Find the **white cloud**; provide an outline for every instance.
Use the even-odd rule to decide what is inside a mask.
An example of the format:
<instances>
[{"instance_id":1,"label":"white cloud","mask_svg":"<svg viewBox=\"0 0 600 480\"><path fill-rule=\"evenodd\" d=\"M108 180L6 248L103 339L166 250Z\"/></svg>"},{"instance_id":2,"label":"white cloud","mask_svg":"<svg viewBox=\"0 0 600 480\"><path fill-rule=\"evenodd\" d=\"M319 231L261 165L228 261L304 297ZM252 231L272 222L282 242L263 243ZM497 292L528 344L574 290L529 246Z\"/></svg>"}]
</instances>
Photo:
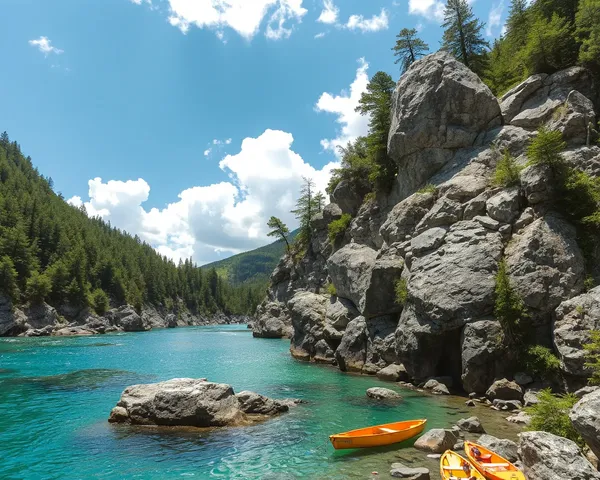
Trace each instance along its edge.
<instances>
[{"instance_id":1,"label":"white cloud","mask_svg":"<svg viewBox=\"0 0 600 480\"><path fill-rule=\"evenodd\" d=\"M441 22L444 18L444 14L445 2L438 0L409 0L408 7L409 5L409 14L416 15L420 15L429 19Z\"/></svg>"},{"instance_id":2,"label":"white cloud","mask_svg":"<svg viewBox=\"0 0 600 480\"><path fill-rule=\"evenodd\" d=\"M265 17L270 14L264 35L271 39L288 38L292 31L290 27L285 26L288 21L300 21L307 12L302 6L303 0L168 0L170 8L169 22L180 29L183 33L187 33L191 26L216 29L218 37L222 39L223 28L228 27L234 30L243 37L249 40L258 32Z\"/></svg>"},{"instance_id":3,"label":"white cloud","mask_svg":"<svg viewBox=\"0 0 600 480\"><path fill-rule=\"evenodd\" d=\"M355 79L351 85L349 93L343 92L339 95L333 95L329 93L323 93L319 99L315 107L317 111L331 113L337 115L336 122L343 126L335 139L325 139L321 141L323 148L334 151L337 155L338 151L337 146L343 146L359 137L367 134L368 128L369 117L354 111L359 103L362 93L366 91L369 80L367 72L368 64L363 57L359 61L359 67L357 70Z\"/></svg>"},{"instance_id":4,"label":"white cloud","mask_svg":"<svg viewBox=\"0 0 600 480\"><path fill-rule=\"evenodd\" d=\"M337 22L339 11L339 9L334 5L333 0L324 0L323 5L323 9L317 21L318 22L326 24L334 24Z\"/></svg>"},{"instance_id":5,"label":"white cloud","mask_svg":"<svg viewBox=\"0 0 600 480\"><path fill-rule=\"evenodd\" d=\"M351 15L345 27L351 30L359 30L363 32L374 32L387 29L389 25L387 11L382 8L380 15L375 15L369 19L365 19L363 15Z\"/></svg>"},{"instance_id":6,"label":"white cloud","mask_svg":"<svg viewBox=\"0 0 600 480\"><path fill-rule=\"evenodd\" d=\"M51 45L51 40L44 36L42 36L36 40L29 40L29 44L38 48L40 52L44 53L46 56L51 53L60 54L64 53L64 50L55 47Z\"/></svg>"},{"instance_id":7,"label":"white cloud","mask_svg":"<svg viewBox=\"0 0 600 480\"><path fill-rule=\"evenodd\" d=\"M326 36L326 33L325 32L321 32L317 34L313 37L316 39L318 39L322 38Z\"/></svg>"},{"instance_id":8,"label":"white cloud","mask_svg":"<svg viewBox=\"0 0 600 480\"><path fill-rule=\"evenodd\" d=\"M204 156L209 156L212 150L213 149L209 148L204 151Z\"/></svg>"},{"instance_id":9,"label":"white cloud","mask_svg":"<svg viewBox=\"0 0 600 480\"><path fill-rule=\"evenodd\" d=\"M271 215L279 216L291 229L296 227L297 223L290 211L293 207L304 176L312 178L316 183L319 190L323 191L337 163L331 163L319 170L304 161L301 156L292 150L293 136L289 133L276 130L267 130L257 138L245 138L238 154L225 156L219 164L221 169L229 175L231 181L205 186L197 186L185 190L178 195L178 200L162 209L145 210L142 205L149 198L150 186L142 179L131 181L109 181L104 183L99 177L89 181L89 201L85 202L77 196L70 199L69 203L76 206L84 205L90 216L98 215L117 227L137 235L154 246L160 253L176 260L192 257L199 263L206 263L219 258L221 254L231 254L258 247L272 240L267 235L266 222Z\"/></svg>"},{"instance_id":10,"label":"white cloud","mask_svg":"<svg viewBox=\"0 0 600 480\"><path fill-rule=\"evenodd\" d=\"M491 10L490 10L486 27L486 35L489 37L493 37L493 28L501 26L501 19L504 8L504 0L502 0L497 4L492 6Z\"/></svg>"}]
</instances>

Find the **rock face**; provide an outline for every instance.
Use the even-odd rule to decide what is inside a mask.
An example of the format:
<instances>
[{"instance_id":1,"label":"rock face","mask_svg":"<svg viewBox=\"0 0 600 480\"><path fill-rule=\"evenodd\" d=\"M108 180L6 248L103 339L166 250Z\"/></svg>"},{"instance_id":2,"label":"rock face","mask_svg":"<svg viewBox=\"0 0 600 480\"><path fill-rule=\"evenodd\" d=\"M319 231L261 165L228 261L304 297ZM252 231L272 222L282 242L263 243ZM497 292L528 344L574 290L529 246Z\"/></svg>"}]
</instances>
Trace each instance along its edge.
<instances>
[{"instance_id":1,"label":"rock face","mask_svg":"<svg viewBox=\"0 0 600 480\"><path fill-rule=\"evenodd\" d=\"M561 360L564 384L576 390L586 374L581 346L588 340L587 331L598 326L596 289L583 295L586 274L600 278L600 253L586 264L575 228L558 212L556 183L551 167L540 165L527 166L527 147L543 123L561 131L569 146L563 157L568 164L593 176L600 176L600 146L585 146L584 119L595 117L593 104L599 104L589 73L579 67L529 78L498 101L478 77L446 53L439 52L415 62L401 78L393 95L391 128L388 138L388 153L399 169L390 194L379 192L363 201L363 187L341 181L331 196L332 204L312 219L313 238L303 258L284 257L273 273L266 303L277 302L278 310L264 309L260 324L280 324L281 315L294 330L291 352L296 358L331 363L344 371L381 375L393 380L396 374L385 369L390 365L402 365L406 373L403 379L420 386L432 378L451 377L455 388L483 395L496 379L516 378L514 349L507 348L502 327L495 315L495 287L499 261L506 261L510 283L523 300L529 316L522 322L537 343L547 346L553 341ZM505 150L511 154L522 168L518 182L508 187L494 185L493 176ZM327 224L344 213L354 216L343 237L332 246L327 237ZM514 409L524 398L518 385L505 394L489 393L500 409ZM329 284L334 285L337 295L326 301ZM591 312L581 317L582 307ZM334 319L336 311L346 311Z\"/></svg>"},{"instance_id":2,"label":"rock face","mask_svg":"<svg viewBox=\"0 0 600 480\"><path fill-rule=\"evenodd\" d=\"M398 188L400 198L406 197L444 166L452 158L454 150L472 146L479 133L492 125L494 121L500 124L500 110L498 102L491 92L476 75L450 55L444 52L438 52L414 63L401 78L394 94L392 122L388 143L389 154L397 162L402 173Z\"/></svg>"},{"instance_id":3,"label":"rock face","mask_svg":"<svg viewBox=\"0 0 600 480\"><path fill-rule=\"evenodd\" d=\"M523 472L528 480L561 480L565 479L580 480L595 480L600 479L600 473L584 458L580 449L575 443L567 439L545 432L523 432L521 436L519 446L519 456L522 460Z\"/></svg>"},{"instance_id":4,"label":"rock face","mask_svg":"<svg viewBox=\"0 0 600 480\"><path fill-rule=\"evenodd\" d=\"M573 425L586 442L595 455L600 458L600 388L583 397L573 408L569 416Z\"/></svg>"},{"instance_id":5,"label":"rock face","mask_svg":"<svg viewBox=\"0 0 600 480\"><path fill-rule=\"evenodd\" d=\"M270 302L265 304L261 304L257 310L257 318L253 325L253 336L260 338L274 338L291 337L292 332L291 319L285 305L279 302Z\"/></svg>"},{"instance_id":6,"label":"rock face","mask_svg":"<svg viewBox=\"0 0 600 480\"><path fill-rule=\"evenodd\" d=\"M120 325L124 331L134 332L137 331L144 331L150 329L144 323L141 317L131 306L127 305L107 313L107 317L111 323Z\"/></svg>"},{"instance_id":7,"label":"rock face","mask_svg":"<svg viewBox=\"0 0 600 480\"><path fill-rule=\"evenodd\" d=\"M209 382L204 379L195 379L183 378L152 384L135 385L125 389L117 405L112 411L109 419L110 423L128 423L134 425L180 426L204 427L238 425L247 423L257 416L272 416L289 410L288 404L250 392L242 392L236 396L230 385Z\"/></svg>"}]
</instances>

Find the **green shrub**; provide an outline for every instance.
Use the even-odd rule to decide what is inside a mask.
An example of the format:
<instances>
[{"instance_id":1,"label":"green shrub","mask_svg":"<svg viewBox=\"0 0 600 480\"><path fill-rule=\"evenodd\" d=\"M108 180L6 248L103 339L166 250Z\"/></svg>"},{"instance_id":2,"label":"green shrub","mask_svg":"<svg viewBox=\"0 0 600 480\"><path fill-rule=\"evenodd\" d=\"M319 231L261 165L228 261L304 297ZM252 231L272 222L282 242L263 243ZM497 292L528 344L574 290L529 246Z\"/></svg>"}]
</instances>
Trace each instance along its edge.
<instances>
[{"instance_id":1,"label":"green shrub","mask_svg":"<svg viewBox=\"0 0 600 480\"><path fill-rule=\"evenodd\" d=\"M586 292L588 292L596 286L596 283L594 278L592 275L588 274L585 279L584 282L584 288Z\"/></svg>"},{"instance_id":2,"label":"green shrub","mask_svg":"<svg viewBox=\"0 0 600 480\"><path fill-rule=\"evenodd\" d=\"M527 156L531 165L546 165L553 166L562 165L564 162L562 155L562 151L566 148L566 144L563 139L561 131L551 130L541 127L536 136L530 143L527 149Z\"/></svg>"},{"instance_id":3,"label":"green shrub","mask_svg":"<svg viewBox=\"0 0 600 480\"><path fill-rule=\"evenodd\" d=\"M398 305L405 306L406 302L408 298L408 289L406 279L401 278L395 282L395 300Z\"/></svg>"},{"instance_id":4,"label":"green shrub","mask_svg":"<svg viewBox=\"0 0 600 480\"><path fill-rule=\"evenodd\" d=\"M17 284L17 279L18 275L15 269L14 264L8 256L2 256L0 259L0 292L8 296L12 301L17 301L19 294L19 290Z\"/></svg>"},{"instance_id":5,"label":"green shrub","mask_svg":"<svg viewBox=\"0 0 600 480\"><path fill-rule=\"evenodd\" d=\"M496 284L495 289L495 305L494 312L497 319L500 323L505 337L511 345L521 345L526 339L527 334L525 325L523 321L529 317L523 301L511 285L507 270L506 262L503 258L499 264L499 268L495 280Z\"/></svg>"},{"instance_id":6,"label":"green shrub","mask_svg":"<svg viewBox=\"0 0 600 480\"><path fill-rule=\"evenodd\" d=\"M560 361L556 355L549 348L539 345L530 346L526 351L525 356L525 366L528 372L547 380L551 380L556 379L559 373L560 365Z\"/></svg>"},{"instance_id":7,"label":"green shrub","mask_svg":"<svg viewBox=\"0 0 600 480\"><path fill-rule=\"evenodd\" d=\"M340 219L331 222L328 227L328 237L331 244L335 244L339 240L342 238L351 222L352 218L349 214L343 214Z\"/></svg>"},{"instance_id":8,"label":"green shrub","mask_svg":"<svg viewBox=\"0 0 600 480\"><path fill-rule=\"evenodd\" d=\"M52 289L52 284L50 279L47 275L34 272L27 281L26 286L26 294L28 299L33 303L42 303L49 295Z\"/></svg>"},{"instance_id":9,"label":"green shrub","mask_svg":"<svg viewBox=\"0 0 600 480\"><path fill-rule=\"evenodd\" d=\"M507 149L497 164L492 182L494 186L508 187L513 186L518 184L520 179L519 176L521 169L516 162Z\"/></svg>"},{"instance_id":10,"label":"green shrub","mask_svg":"<svg viewBox=\"0 0 600 480\"><path fill-rule=\"evenodd\" d=\"M91 293L90 303L92 307L97 314L101 316L105 314L108 309L109 305L109 297L102 289L98 288Z\"/></svg>"},{"instance_id":11,"label":"green shrub","mask_svg":"<svg viewBox=\"0 0 600 480\"><path fill-rule=\"evenodd\" d=\"M543 431L572 440L581 447L586 444L573 426L568 414L572 408L579 399L574 394L558 395L552 395L550 388L542 391L538 394L539 403L526 409L528 413L532 416L532 420L528 430L535 431Z\"/></svg>"},{"instance_id":12,"label":"green shrub","mask_svg":"<svg viewBox=\"0 0 600 480\"><path fill-rule=\"evenodd\" d=\"M332 283L328 283L326 287L327 293L331 296L337 296L337 290L334 284Z\"/></svg>"},{"instance_id":13,"label":"green shrub","mask_svg":"<svg viewBox=\"0 0 600 480\"><path fill-rule=\"evenodd\" d=\"M592 375L590 379L590 384L595 385L600 385L600 331L590 331L591 339L589 344L583 345L586 352L586 367L590 368L592 372Z\"/></svg>"},{"instance_id":14,"label":"green shrub","mask_svg":"<svg viewBox=\"0 0 600 480\"><path fill-rule=\"evenodd\" d=\"M427 194L429 193L433 194L437 194L438 189L437 188L435 185L431 184L428 184L426 185L417 191L417 193L423 194Z\"/></svg>"}]
</instances>

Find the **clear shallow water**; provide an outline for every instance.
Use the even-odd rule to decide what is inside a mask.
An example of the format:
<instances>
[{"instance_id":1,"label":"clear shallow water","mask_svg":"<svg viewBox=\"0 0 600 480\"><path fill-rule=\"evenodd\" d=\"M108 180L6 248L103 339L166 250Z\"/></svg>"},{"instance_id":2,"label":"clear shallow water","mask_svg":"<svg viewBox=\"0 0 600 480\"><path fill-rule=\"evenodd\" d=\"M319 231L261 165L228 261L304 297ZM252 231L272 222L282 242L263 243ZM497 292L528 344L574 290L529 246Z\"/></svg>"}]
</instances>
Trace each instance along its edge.
<instances>
[{"instance_id":1,"label":"clear shallow water","mask_svg":"<svg viewBox=\"0 0 600 480\"><path fill-rule=\"evenodd\" d=\"M379 405L367 399L364 391L371 386L391 386L372 378L342 374L335 369L297 362L289 356L289 341L253 339L244 325L186 328L90 337L0 339L0 477L4 479L29 479L138 478L142 479L199 478L289 479L296 478L367 478L375 466L383 473L387 469L391 452L396 452L399 447L366 451L334 451L328 440L329 434L369 425L414 418L429 418L428 427L448 426L458 413L448 401L404 391L405 401L398 406ZM308 402L275 419L255 426L204 431L170 431L109 425L106 418L127 385L165 380L176 377L206 377L210 380L231 384L235 391L252 390L275 398L298 397Z\"/></svg>"}]
</instances>

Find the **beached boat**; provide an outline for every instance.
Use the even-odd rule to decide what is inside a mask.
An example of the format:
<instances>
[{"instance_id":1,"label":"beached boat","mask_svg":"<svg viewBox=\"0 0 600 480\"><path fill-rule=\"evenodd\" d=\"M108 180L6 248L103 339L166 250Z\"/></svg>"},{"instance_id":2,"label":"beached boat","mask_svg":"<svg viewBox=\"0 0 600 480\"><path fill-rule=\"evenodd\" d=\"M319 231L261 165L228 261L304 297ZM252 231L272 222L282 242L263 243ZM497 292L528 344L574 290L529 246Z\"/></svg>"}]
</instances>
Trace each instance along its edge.
<instances>
[{"instance_id":1,"label":"beached boat","mask_svg":"<svg viewBox=\"0 0 600 480\"><path fill-rule=\"evenodd\" d=\"M499 455L484 447L465 440L464 445L465 453L469 459L482 474L489 480L526 480L526 478L520 470L507 460Z\"/></svg>"},{"instance_id":2,"label":"beached boat","mask_svg":"<svg viewBox=\"0 0 600 480\"><path fill-rule=\"evenodd\" d=\"M447 450L440 459L440 472L443 480L457 480L461 479L476 480L485 480L485 478L476 468L473 464L456 453L450 450Z\"/></svg>"},{"instance_id":3,"label":"beached boat","mask_svg":"<svg viewBox=\"0 0 600 480\"><path fill-rule=\"evenodd\" d=\"M332 445L336 449L361 448L383 446L401 442L417 436L423 432L427 420L422 419L418 420L414 420L398 422L363 428L329 436Z\"/></svg>"}]
</instances>

